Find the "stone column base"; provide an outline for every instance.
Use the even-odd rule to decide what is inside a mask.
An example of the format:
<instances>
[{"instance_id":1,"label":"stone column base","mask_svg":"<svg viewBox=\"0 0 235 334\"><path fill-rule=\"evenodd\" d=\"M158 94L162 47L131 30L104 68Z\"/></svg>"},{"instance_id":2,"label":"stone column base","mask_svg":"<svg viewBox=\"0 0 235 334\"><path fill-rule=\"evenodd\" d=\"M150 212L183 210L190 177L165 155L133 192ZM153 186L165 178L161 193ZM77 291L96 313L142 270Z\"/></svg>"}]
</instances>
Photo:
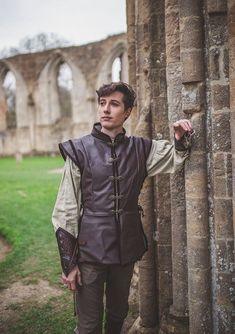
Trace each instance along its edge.
<instances>
[{"instance_id":1,"label":"stone column base","mask_svg":"<svg viewBox=\"0 0 235 334\"><path fill-rule=\"evenodd\" d=\"M141 326L141 320L139 316L134 323L131 328L128 332L128 334L158 334L158 327L152 328L148 328Z\"/></svg>"},{"instance_id":2,"label":"stone column base","mask_svg":"<svg viewBox=\"0 0 235 334\"><path fill-rule=\"evenodd\" d=\"M189 318L187 317L177 317L173 315L169 314L165 315L164 315L161 320L160 329L158 334L189 334Z\"/></svg>"}]
</instances>

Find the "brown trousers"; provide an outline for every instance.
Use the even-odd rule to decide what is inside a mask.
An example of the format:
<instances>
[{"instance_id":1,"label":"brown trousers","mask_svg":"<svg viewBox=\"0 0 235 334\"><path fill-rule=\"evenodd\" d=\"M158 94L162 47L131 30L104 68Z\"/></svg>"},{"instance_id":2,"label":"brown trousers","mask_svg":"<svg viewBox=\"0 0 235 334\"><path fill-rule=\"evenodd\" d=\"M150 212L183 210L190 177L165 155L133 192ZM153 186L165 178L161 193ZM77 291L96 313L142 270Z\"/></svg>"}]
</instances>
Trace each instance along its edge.
<instances>
[{"instance_id":1,"label":"brown trousers","mask_svg":"<svg viewBox=\"0 0 235 334\"><path fill-rule=\"evenodd\" d=\"M133 273L134 263L122 266L123 265L110 265L100 264L80 263L79 266L81 272L83 285L78 290L76 294L76 299L78 319L78 326L74 333L85 334L102 334L102 328L104 308L104 302L105 306L106 319L112 319L112 321L122 323L127 315L129 306L128 305L128 299L131 280Z\"/></svg>"}]
</instances>

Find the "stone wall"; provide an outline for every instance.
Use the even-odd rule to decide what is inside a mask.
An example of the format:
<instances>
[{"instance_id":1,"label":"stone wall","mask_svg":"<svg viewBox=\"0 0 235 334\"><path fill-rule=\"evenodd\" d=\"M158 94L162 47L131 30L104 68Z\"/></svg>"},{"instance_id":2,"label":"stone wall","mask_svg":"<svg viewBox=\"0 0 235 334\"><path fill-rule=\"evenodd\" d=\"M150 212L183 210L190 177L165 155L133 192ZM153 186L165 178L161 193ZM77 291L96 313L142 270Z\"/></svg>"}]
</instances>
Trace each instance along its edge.
<instances>
[{"instance_id":1,"label":"stone wall","mask_svg":"<svg viewBox=\"0 0 235 334\"><path fill-rule=\"evenodd\" d=\"M235 136L234 98L235 94L234 76L235 34L235 0L160 0L156 1L146 0L127 0L129 80L137 89L137 108L132 126L136 134L154 138L172 138L172 123L178 118L190 118L196 131L195 141L190 158L185 167L185 172L178 172L170 177L162 175L146 182L141 197L146 214L143 220L144 226L151 247L139 265L139 318L129 333L165 333L215 334L234 333L235 328L234 309L235 294L234 255L234 216L235 164L234 160Z\"/></svg>"},{"instance_id":2,"label":"stone wall","mask_svg":"<svg viewBox=\"0 0 235 334\"><path fill-rule=\"evenodd\" d=\"M17 152L23 154L29 154L56 153L58 142L71 138L80 136L86 133L90 132L92 124L96 119L96 98L95 91L100 85L111 81L112 65L116 57L122 56L122 80L128 81L127 43L125 34L111 36L104 40L76 47L59 48L38 53L19 55L9 58L0 60L0 155L12 155ZM56 78L58 67L62 62L68 64L72 72L73 82L73 87L71 92L72 112L72 117L66 118L61 117ZM16 79L16 129L11 129L7 128L6 120L7 114L7 108L2 85L6 74L9 70L13 73Z\"/></svg>"}]
</instances>

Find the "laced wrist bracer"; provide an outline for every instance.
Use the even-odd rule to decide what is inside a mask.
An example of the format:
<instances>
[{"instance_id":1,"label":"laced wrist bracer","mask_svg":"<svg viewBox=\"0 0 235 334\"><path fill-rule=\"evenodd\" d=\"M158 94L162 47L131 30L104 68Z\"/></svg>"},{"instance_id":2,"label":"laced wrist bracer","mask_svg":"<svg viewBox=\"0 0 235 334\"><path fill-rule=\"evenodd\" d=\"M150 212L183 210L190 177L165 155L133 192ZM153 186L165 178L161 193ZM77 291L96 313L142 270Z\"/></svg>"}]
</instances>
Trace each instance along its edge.
<instances>
[{"instance_id":1,"label":"laced wrist bracer","mask_svg":"<svg viewBox=\"0 0 235 334\"><path fill-rule=\"evenodd\" d=\"M65 275L68 276L68 275L77 264L78 246L77 240L72 234L60 227L59 227L56 232L56 236L59 250L62 269Z\"/></svg>"}]
</instances>

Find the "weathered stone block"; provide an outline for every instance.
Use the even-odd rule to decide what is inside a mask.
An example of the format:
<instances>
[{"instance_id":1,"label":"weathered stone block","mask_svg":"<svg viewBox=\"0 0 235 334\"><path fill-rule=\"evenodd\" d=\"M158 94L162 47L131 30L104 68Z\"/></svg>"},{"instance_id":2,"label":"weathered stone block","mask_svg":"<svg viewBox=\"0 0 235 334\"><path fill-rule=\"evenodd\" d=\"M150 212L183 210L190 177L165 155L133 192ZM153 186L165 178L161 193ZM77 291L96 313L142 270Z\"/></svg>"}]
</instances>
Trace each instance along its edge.
<instances>
[{"instance_id":1,"label":"weathered stone block","mask_svg":"<svg viewBox=\"0 0 235 334\"><path fill-rule=\"evenodd\" d=\"M196 112L200 112L203 108L204 100L204 85L199 83L200 84L190 83L185 83L182 87L182 106L183 112L187 114L191 114Z\"/></svg>"},{"instance_id":2,"label":"weathered stone block","mask_svg":"<svg viewBox=\"0 0 235 334\"><path fill-rule=\"evenodd\" d=\"M159 244L169 244L171 243L171 239L170 218L166 219L164 217L162 218L158 217L157 220L157 235L155 236Z\"/></svg>"},{"instance_id":3,"label":"weathered stone block","mask_svg":"<svg viewBox=\"0 0 235 334\"><path fill-rule=\"evenodd\" d=\"M209 241L209 236L207 235L201 238L193 236L188 234L187 242L188 250L188 258L189 268L192 269L201 269L206 270L209 266L209 253L208 249ZM187 230L192 228L188 225L191 225L191 222L187 221ZM187 219L189 220L190 218L187 214Z\"/></svg>"},{"instance_id":4,"label":"weathered stone block","mask_svg":"<svg viewBox=\"0 0 235 334\"><path fill-rule=\"evenodd\" d=\"M189 305L190 327L190 333L202 333L206 334L208 333L212 333L211 328L211 304L210 302L211 298L210 275L210 268L203 270L189 270Z\"/></svg>"},{"instance_id":5,"label":"weathered stone block","mask_svg":"<svg viewBox=\"0 0 235 334\"><path fill-rule=\"evenodd\" d=\"M226 197L227 193L226 186L226 178L224 177L215 177L214 180L214 196L217 198L222 198Z\"/></svg>"},{"instance_id":6,"label":"weathered stone block","mask_svg":"<svg viewBox=\"0 0 235 334\"><path fill-rule=\"evenodd\" d=\"M186 201L186 209L188 222L187 227L187 233L194 236L199 237L203 237L207 235L208 235L208 204L206 200L205 199L201 199L189 198L191 199Z\"/></svg>"},{"instance_id":7,"label":"weathered stone block","mask_svg":"<svg viewBox=\"0 0 235 334\"><path fill-rule=\"evenodd\" d=\"M225 157L223 153L218 153L214 154L214 175L217 177L224 177L225 175Z\"/></svg>"},{"instance_id":8,"label":"weathered stone block","mask_svg":"<svg viewBox=\"0 0 235 334\"><path fill-rule=\"evenodd\" d=\"M158 276L159 282L158 290L159 292L159 302L161 305L162 306L159 305L162 311L165 307L166 307L170 305L172 301L172 273L168 270L164 270L166 271L160 271Z\"/></svg>"},{"instance_id":9,"label":"weathered stone block","mask_svg":"<svg viewBox=\"0 0 235 334\"><path fill-rule=\"evenodd\" d=\"M223 14L217 15L215 14L209 17L210 32L209 35L209 42L210 46L214 46L217 45L217 46L226 44L227 39L227 16Z\"/></svg>"},{"instance_id":10,"label":"weathered stone block","mask_svg":"<svg viewBox=\"0 0 235 334\"><path fill-rule=\"evenodd\" d=\"M173 206L180 210L185 210L185 184L184 173L184 169L182 169L176 172L171 175L171 202Z\"/></svg>"},{"instance_id":11,"label":"weathered stone block","mask_svg":"<svg viewBox=\"0 0 235 334\"><path fill-rule=\"evenodd\" d=\"M165 270L169 270L170 267L171 269L171 262L172 264L171 256L171 252L172 250L171 245L158 245L157 247L158 269L161 271Z\"/></svg>"},{"instance_id":12,"label":"weathered stone block","mask_svg":"<svg viewBox=\"0 0 235 334\"><path fill-rule=\"evenodd\" d=\"M191 51L186 50L182 50L181 53L181 60L183 68L182 78L182 82L185 83L190 82L194 82L203 81L204 79L203 52L200 48L200 50L189 50Z\"/></svg>"},{"instance_id":13,"label":"weathered stone block","mask_svg":"<svg viewBox=\"0 0 235 334\"><path fill-rule=\"evenodd\" d=\"M188 0L180 0L180 15L181 17L192 16L199 16L201 15L202 7L202 1Z\"/></svg>"},{"instance_id":14,"label":"weathered stone block","mask_svg":"<svg viewBox=\"0 0 235 334\"><path fill-rule=\"evenodd\" d=\"M216 243L216 270L219 272L228 272L230 267L230 264L228 260L228 246L226 241L222 240L217 240Z\"/></svg>"},{"instance_id":15,"label":"weathered stone block","mask_svg":"<svg viewBox=\"0 0 235 334\"><path fill-rule=\"evenodd\" d=\"M234 242L232 234L231 233L229 241L228 239L227 242L227 255L228 265L228 269L231 273L235 271L233 270L234 266ZM234 289L233 294L235 298L235 282L233 282ZM232 219L231 221L231 226L232 224Z\"/></svg>"},{"instance_id":16,"label":"weathered stone block","mask_svg":"<svg viewBox=\"0 0 235 334\"><path fill-rule=\"evenodd\" d=\"M235 22L230 22L228 26L228 30L229 34L234 35L235 35Z\"/></svg>"},{"instance_id":17,"label":"weathered stone block","mask_svg":"<svg viewBox=\"0 0 235 334\"><path fill-rule=\"evenodd\" d=\"M227 11L227 2L223 0L207 0L207 10L209 14L214 13L228 12Z\"/></svg>"},{"instance_id":18,"label":"weathered stone block","mask_svg":"<svg viewBox=\"0 0 235 334\"><path fill-rule=\"evenodd\" d=\"M149 39L149 34L148 30L147 25L139 24L137 27L136 32L136 36L137 48L139 48L143 49L144 46L145 48L150 46Z\"/></svg>"},{"instance_id":19,"label":"weathered stone block","mask_svg":"<svg viewBox=\"0 0 235 334\"><path fill-rule=\"evenodd\" d=\"M217 302L220 305L229 306L231 307L230 293L230 289L232 286L232 279L231 274L230 272L224 273L219 272L217 279Z\"/></svg>"},{"instance_id":20,"label":"weathered stone block","mask_svg":"<svg viewBox=\"0 0 235 334\"><path fill-rule=\"evenodd\" d=\"M166 13L165 18L166 22L165 20L166 25L165 30L166 36L176 36L174 35L179 34L179 19L178 12L174 10L171 12Z\"/></svg>"},{"instance_id":21,"label":"weathered stone block","mask_svg":"<svg viewBox=\"0 0 235 334\"><path fill-rule=\"evenodd\" d=\"M208 279L210 276L210 269L209 267L204 270L202 270L194 268L189 268L188 277L189 282L188 283L189 285L190 303L194 304L195 303L199 302L199 304L209 304L210 292L211 289L210 284L210 280Z\"/></svg>"},{"instance_id":22,"label":"weathered stone block","mask_svg":"<svg viewBox=\"0 0 235 334\"><path fill-rule=\"evenodd\" d=\"M181 61L180 60L180 49L179 36L177 35L168 35L166 41L166 56L167 62L168 64Z\"/></svg>"},{"instance_id":23,"label":"weathered stone block","mask_svg":"<svg viewBox=\"0 0 235 334\"><path fill-rule=\"evenodd\" d=\"M165 38L165 21L163 18L163 13L161 14L160 12L151 15L150 28L149 32L151 40L152 43L157 42L163 41Z\"/></svg>"},{"instance_id":24,"label":"weathered stone block","mask_svg":"<svg viewBox=\"0 0 235 334\"><path fill-rule=\"evenodd\" d=\"M215 231L216 237L217 238L229 238L233 234L232 213L233 208L232 203L232 199L215 199L214 206Z\"/></svg>"},{"instance_id":25,"label":"weathered stone block","mask_svg":"<svg viewBox=\"0 0 235 334\"><path fill-rule=\"evenodd\" d=\"M220 49L218 48L214 48L210 50L209 55L209 75L211 80L218 80L220 77L219 69L219 65Z\"/></svg>"},{"instance_id":26,"label":"weathered stone block","mask_svg":"<svg viewBox=\"0 0 235 334\"><path fill-rule=\"evenodd\" d=\"M227 48L224 49L223 62L223 71L225 78L229 78L229 53ZM235 36L235 32L234 30L234 34Z\"/></svg>"},{"instance_id":27,"label":"weathered stone block","mask_svg":"<svg viewBox=\"0 0 235 334\"><path fill-rule=\"evenodd\" d=\"M177 0L165 0L165 11L166 15L173 13L178 13L179 1Z\"/></svg>"},{"instance_id":28,"label":"weathered stone block","mask_svg":"<svg viewBox=\"0 0 235 334\"><path fill-rule=\"evenodd\" d=\"M207 170L206 155L203 153L199 153L193 152L195 153L192 153L186 167L185 180L186 197L186 201L192 198L199 199L206 199L207 197L207 187L206 183L207 177Z\"/></svg>"},{"instance_id":29,"label":"weathered stone block","mask_svg":"<svg viewBox=\"0 0 235 334\"><path fill-rule=\"evenodd\" d=\"M212 130L212 143L213 151L216 152L220 151L225 152L230 152L231 148L231 143L230 122L230 112L226 111L221 113L215 114L213 115Z\"/></svg>"},{"instance_id":30,"label":"weathered stone block","mask_svg":"<svg viewBox=\"0 0 235 334\"><path fill-rule=\"evenodd\" d=\"M194 333L207 334L212 333L211 318L211 307L209 303L210 302L204 303L200 300L196 300L198 301L192 301L189 306L190 310L190 328L189 333Z\"/></svg>"},{"instance_id":31,"label":"weathered stone block","mask_svg":"<svg viewBox=\"0 0 235 334\"><path fill-rule=\"evenodd\" d=\"M224 108L229 108L230 101L229 100L230 97L229 92L229 88L228 84L223 85L219 84L215 84L211 86L212 105L212 107L214 111L223 109Z\"/></svg>"},{"instance_id":32,"label":"weathered stone block","mask_svg":"<svg viewBox=\"0 0 235 334\"><path fill-rule=\"evenodd\" d=\"M180 45L182 49L193 49L191 48L197 49L201 49L203 45L203 35L202 22L202 18L200 17L188 17L180 21L180 37L181 35L180 41Z\"/></svg>"},{"instance_id":33,"label":"weathered stone block","mask_svg":"<svg viewBox=\"0 0 235 334\"><path fill-rule=\"evenodd\" d=\"M232 162L232 154L228 153L227 156L227 193L228 197L232 197L233 195L233 179Z\"/></svg>"}]
</instances>

